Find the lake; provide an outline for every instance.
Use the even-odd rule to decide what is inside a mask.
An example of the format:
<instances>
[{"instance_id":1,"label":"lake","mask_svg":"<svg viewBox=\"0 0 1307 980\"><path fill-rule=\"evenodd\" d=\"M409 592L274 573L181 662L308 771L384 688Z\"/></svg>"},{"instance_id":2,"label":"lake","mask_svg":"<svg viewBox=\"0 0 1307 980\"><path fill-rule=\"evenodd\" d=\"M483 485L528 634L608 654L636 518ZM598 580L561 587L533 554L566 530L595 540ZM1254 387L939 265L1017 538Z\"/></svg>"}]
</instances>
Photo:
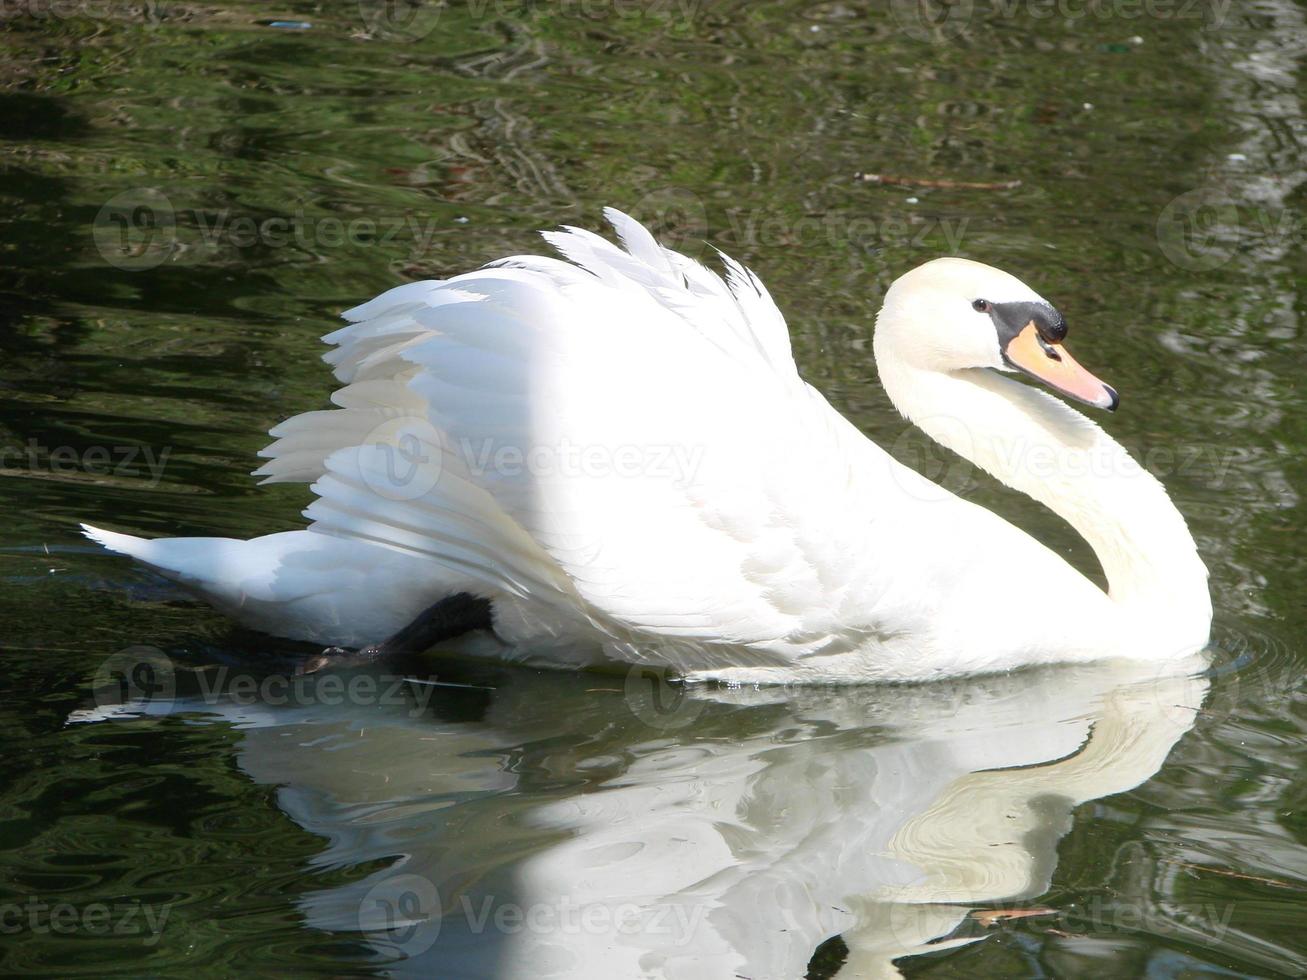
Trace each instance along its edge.
<instances>
[{"instance_id":1,"label":"lake","mask_svg":"<svg viewBox=\"0 0 1307 980\"><path fill-rule=\"evenodd\" d=\"M1307 656L1304 339L1307 11L1291 0L992 0L795 3L766 0L469 0L465 3L17 0L0 6L0 338L0 552L5 666L0 689L0 971L7 975L586 977L1274 977L1307 975ZM540 671L435 657L429 675L405 679L380 670L295 677L303 647L240 630L184 592L81 538L79 520L137 534L250 536L300 526L308 489L250 478L271 425L326 403L334 382L319 356L340 312L401 281L450 276L507 254L544 251L536 231L567 223L598 229L604 204L626 209L675 247L710 262L716 245L756 269L787 316L801 373L869 436L947 487L1001 513L1099 577L1089 548L1055 516L929 443L890 407L871 363L872 322L888 283L920 261L955 253L1015 272L1066 313L1077 358L1122 392L1122 408L1103 424L1170 488L1210 569L1217 624L1202 672L1171 677L1146 664L1044 669L936 684L840 689L684 687L653 671L617 676Z\"/></svg>"}]
</instances>

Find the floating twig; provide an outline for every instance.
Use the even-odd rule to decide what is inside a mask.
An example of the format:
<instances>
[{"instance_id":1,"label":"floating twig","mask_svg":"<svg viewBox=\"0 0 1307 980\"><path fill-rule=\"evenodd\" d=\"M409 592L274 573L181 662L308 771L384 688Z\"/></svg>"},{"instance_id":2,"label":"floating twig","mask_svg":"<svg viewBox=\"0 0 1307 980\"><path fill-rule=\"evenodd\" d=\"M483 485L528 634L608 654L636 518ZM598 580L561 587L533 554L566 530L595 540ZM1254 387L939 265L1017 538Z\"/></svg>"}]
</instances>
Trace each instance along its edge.
<instances>
[{"instance_id":1,"label":"floating twig","mask_svg":"<svg viewBox=\"0 0 1307 980\"><path fill-rule=\"evenodd\" d=\"M1282 888L1302 891L1302 886L1292 883L1273 878L1247 874L1223 868L1197 864L1174 860L1166 860L1162 862L1190 870L1203 872L1235 879L1255 882Z\"/></svg>"},{"instance_id":2,"label":"floating twig","mask_svg":"<svg viewBox=\"0 0 1307 980\"><path fill-rule=\"evenodd\" d=\"M1023 183L1019 179L1000 182L975 182L887 175L857 172L853 178L858 181L887 186L902 186L957 190L1008 190L1017 188Z\"/></svg>"},{"instance_id":3,"label":"floating twig","mask_svg":"<svg viewBox=\"0 0 1307 980\"><path fill-rule=\"evenodd\" d=\"M976 910L971 913L971 918L988 928L1006 920L1057 915L1057 910L1046 908L1032 908L1028 909L1010 909Z\"/></svg>"}]
</instances>

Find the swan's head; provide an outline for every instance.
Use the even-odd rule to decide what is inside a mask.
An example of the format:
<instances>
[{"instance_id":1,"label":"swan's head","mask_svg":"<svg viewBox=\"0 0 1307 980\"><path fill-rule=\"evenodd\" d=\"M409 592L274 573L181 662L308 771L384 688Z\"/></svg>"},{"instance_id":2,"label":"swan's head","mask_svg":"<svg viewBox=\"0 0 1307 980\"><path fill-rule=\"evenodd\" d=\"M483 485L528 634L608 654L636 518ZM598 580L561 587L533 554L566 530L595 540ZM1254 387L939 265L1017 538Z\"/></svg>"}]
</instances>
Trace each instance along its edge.
<instances>
[{"instance_id":1,"label":"swan's head","mask_svg":"<svg viewBox=\"0 0 1307 980\"><path fill-rule=\"evenodd\" d=\"M943 258L928 262L900 277L890 287L877 322L875 343L877 359L883 372L888 359L923 370L944 373L977 368L1024 372L1064 395L1097 407L1114 411L1119 401L1116 391L1079 365L1062 345L1068 329L1064 319L1054 307L1017 278L985 264L958 258Z\"/></svg>"}]
</instances>

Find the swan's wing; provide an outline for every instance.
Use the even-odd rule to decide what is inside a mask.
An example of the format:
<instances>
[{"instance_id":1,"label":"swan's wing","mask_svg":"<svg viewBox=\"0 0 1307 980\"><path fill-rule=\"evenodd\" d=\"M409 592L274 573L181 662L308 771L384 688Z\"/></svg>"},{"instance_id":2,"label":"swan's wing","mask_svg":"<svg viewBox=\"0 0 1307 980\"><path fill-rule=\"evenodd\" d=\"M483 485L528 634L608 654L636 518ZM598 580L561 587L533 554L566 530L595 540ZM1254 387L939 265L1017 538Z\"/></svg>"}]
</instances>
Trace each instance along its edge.
<instances>
[{"instance_id":1,"label":"swan's wing","mask_svg":"<svg viewBox=\"0 0 1307 980\"><path fill-rule=\"evenodd\" d=\"M618 212L608 212L627 249L576 228L545 235L572 263L542 257L516 257L450 280L403 285L345 314L354 323L325 338L337 347L327 358L346 385L332 397L342 410L303 414L279 426L260 473L272 480L313 480L319 498L305 511L319 531L382 542L453 565L487 588L576 607L606 631L636 645L647 635L755 646L763 657L789 657L823 644L844 616L851 587L866 595L866 581L851 583L850 510L864 522L868 507L850 500L870 444L797 377L784 320L756 276L727 258L725 280L685 257L659 246L642 226Z\"/></svg>"}]
</instances>

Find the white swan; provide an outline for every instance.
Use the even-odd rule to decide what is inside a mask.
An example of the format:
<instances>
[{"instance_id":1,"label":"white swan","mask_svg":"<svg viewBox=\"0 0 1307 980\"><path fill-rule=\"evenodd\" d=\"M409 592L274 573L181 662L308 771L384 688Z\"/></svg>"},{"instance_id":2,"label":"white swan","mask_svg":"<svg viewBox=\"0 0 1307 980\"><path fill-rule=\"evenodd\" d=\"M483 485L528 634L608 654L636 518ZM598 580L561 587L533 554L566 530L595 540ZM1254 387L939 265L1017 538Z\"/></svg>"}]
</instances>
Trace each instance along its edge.
<instances>
[{"instance_id":1,"label":"white swan","mask_svg":"<svg viewBox=\"0 0 1307 980\"><path fill-rule=\"evenodd\" d=\"M386 650L438 641L484 655L557 666L655 662L693 679L832 682L921 679L1049 662L1186 656L1206 644L1211 616L1206 572L1183 519L1160 484L1094 423L1065 404L999 373L1018 369L1081 401L1111 410L1117 394L1078 365L1061 345L1066 325L1054 308L1019 280L984 264L953 258L930 261L894 282L877 319L874 348L883 386L899 410L936 440L1065 517L1094 548L1109 581L1107 594L1026 533L905 468L860 433L797 375L784 319L755 275L724 255L726 281L656 241L639 222L608 209L625 250L579 228L544 235L569 260L516 256L449 280L402 285L345 314L351 325L329 335L338 409L303 413L277 426L258 473L270 481L312 482L309 528L244 541L214 538L142 539L86 526L88 537L176 579L259 631L343 647L375 644L402 631Z\"/></svg>"}]
</instances>

